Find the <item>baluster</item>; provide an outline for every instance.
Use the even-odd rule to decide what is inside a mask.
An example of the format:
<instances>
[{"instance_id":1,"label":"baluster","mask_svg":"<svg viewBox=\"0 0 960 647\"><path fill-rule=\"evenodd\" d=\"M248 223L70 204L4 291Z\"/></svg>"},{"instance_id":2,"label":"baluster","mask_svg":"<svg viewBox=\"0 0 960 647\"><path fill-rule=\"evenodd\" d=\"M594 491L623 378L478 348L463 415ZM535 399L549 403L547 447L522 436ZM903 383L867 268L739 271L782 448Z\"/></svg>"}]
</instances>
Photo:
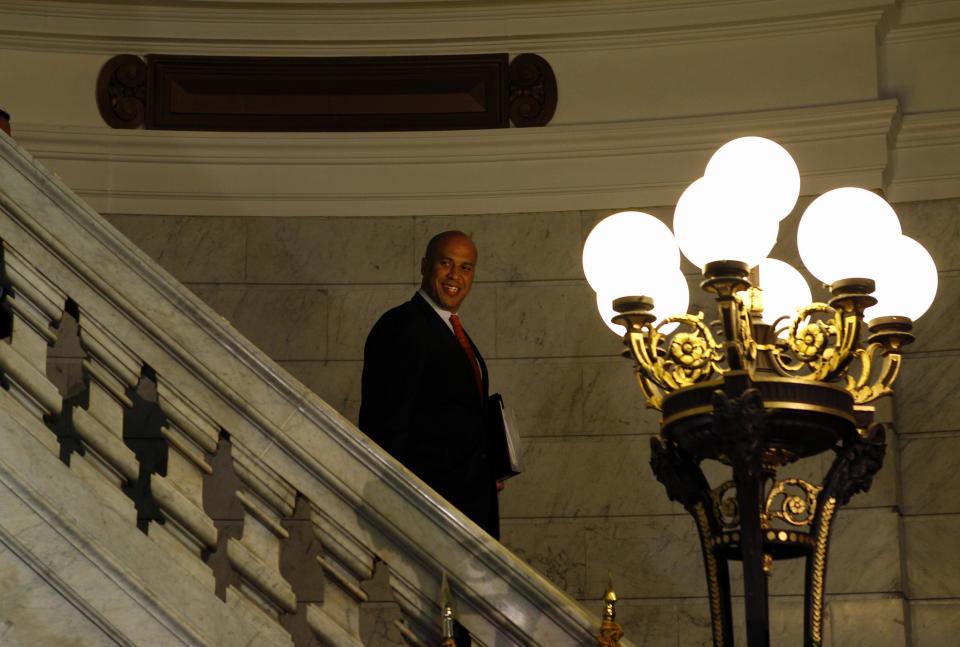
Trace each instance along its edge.
<instances>
[{"instance_id":1,"label":"baluster","mask_svg":"<svg viewBox=\"0 0 960 647\"><path fill-rule=\"evenodd\" d=\"M6 289L3 298L3 306L12 316L12 329L9 343L0 343L0 367L10 391L0 389L0 401L5 411L19 411L31 422L58 416L62 408L62 396L46 375L47 349L56 341L57 331L53 326L58 325L62 317L66 295L50 281L34 270L22 256L4 243L3 250L3 282ZM37 424L24 424L26 428L55 455L59 455L59 446L55 434Z\"/></svg>"},{"instance_id":2,"label":"baluster","mask_svg":"<svg viewBox=\"0 0 960 647\"><path fill-rule=\"evenodd\" d=\"M389 579L394 598L398 604L403 615L403 619L395 622L406 644L421 647L426 647L440 644L442 639L440 623L441 611L436 599L426 596L421 588L410 583L407 578L399 574L396 569L391 568Z\"/></svg>"},{"instance_id":3,"label":"baluster","mask_svg":"<svg viewBox=\"0 0 960 647\"><path fill-rule=\"evenodd\" d=\"M326 577L322 604L309 604L307 611L307 622L322 644L331 644L341 646L363 647L360 637L360 604L366 602L369 597L359 584L373 576L376 555L359 543L328 514L314 507L311 511L311 519L315 535L322 545L322 552L316 557Z\"/></svg>"},{"instance_id":4,"label":"baluster","mask_svg":"<svg viewBox=\"0 0 960 647\"><path fill-rule=\"evenodd\" d=\"M229 585L226 591L226 601L233 606L254 608L258 610L257 616L273 621L263 625L283 631L278 623L280 613L296 613L296 598L291 586L280 574L280 543L290 535L280 521L292 514L295 505L296 491L236 442L233 446L234 469L244 488L235 493L244 510L243 530L239 539L232 537L227 541L227 554L230 564L239 575L240 587Z\"/></svg>"},{"instance_id":5,"label":"baluster","mask_svg":"<svg viewBox=\"0 0 960 647\"><path fill-rule=\"evenodd\" d=\"M204 551L215 549L217 544L217 530L212 520L203 510L203 492L204 476L213 472L205 454L216 452L219 427L178 392L161 379L157 384L157 400L167 422L160 430L168 445L166 476L151 474L151 493L165 516L165 523L150 522L148 535L172 553L184 555L181 561L211 592L216 587L212 570L203 560Z\"/></svg>"},{"instance_id":6,"label":"baluster","mask_svg":"<svg viewBox=\"0 0 960 647\"><path fill-rule=\"evenodd\" d=\"M70 457L70 467L85 479L96 489L103 500L121 514L136 524L136 512L133 500L123 494L122 489L127 483L137 481L139 466L134 452L125 445L123 439L123 421L124 409L133 406L126 389L137 384L141 364L133 354L81 309L79 319L81 347L88 353L82 364L87 390L87 408L75 406L71 412L73 425L84 450L83 454L73 453Z\"/></svg>"}]
</instances>

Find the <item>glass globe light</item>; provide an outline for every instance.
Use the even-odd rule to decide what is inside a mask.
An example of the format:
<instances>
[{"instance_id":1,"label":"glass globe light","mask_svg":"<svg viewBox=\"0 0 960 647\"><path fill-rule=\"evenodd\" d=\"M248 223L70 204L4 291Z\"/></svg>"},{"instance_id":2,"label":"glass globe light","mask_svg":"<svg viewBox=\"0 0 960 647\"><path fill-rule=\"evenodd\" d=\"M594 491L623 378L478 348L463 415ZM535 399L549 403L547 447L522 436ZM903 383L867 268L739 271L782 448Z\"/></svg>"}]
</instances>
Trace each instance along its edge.
<instances>
[{"instance_id":1,"label":"glass globe light","mask_svg":"<svg viewBox=\"0 0 960 647\"><path fill-rule=\"evenodd\" d=\"M938 275L936 266L929 252L919 243L913 239L905 236L899 236L891 241L889 248L878 253L889 261L879 265L875 278L876 288L874 295L879 302L866 310L863 317L867 320L884 316L899 316L908 317L915 321L927 311L934 301L938 286Z\"/></svg>"},{"instance_id":2,"label":"glass globe light","mask_svg":"<svg viewBox=\"0 0 960 647\"><path fill-rule=\"evenodd\" d=\"M644 285L637 284L637 290L618 296L650 296L654 301L654 307L652 312L657 318L653 325L659 323L663 318L676 315L686 314L689 304L689 288L685 277L678 267L651 275L653 280ZM597 306L601 317L609 329L621 337L626 333L625 327L611 322L611 318L617 314L611 304L616 297L601 292L597 294ZM660 329L662 333L668 334L676 328L678 324L671 324Z\"/></svg>"},{"instance_id":3,"label":"glass globe light","mask_svg":"<svg viewBox=\"0 0 960 647\"><path fill-rule=\"evenodd\" d=\"M761 261L758 266L759 278L759 287L762 291L762 300L763 310L761 318L764 323L772 326L779 319L783 317L794 318L797 308L805 306L812 302L812 296L810 288L801 273L791 265L777 259L767 258Z\"/></svg>"},{"instance_id":4,"label":"glass globe light","mask_svg":"<svg viewBox=\"0 0 960 647\"><path fill-rule=\"evenodd\" d=\"M768 217L779 221L791 213L799 195L800 187L800 175L797 165L788 151L774 141L761 137L749 136L732 140L716 151L707 164L705 175L713 177L723 186L740 212L748 212L759 217Z\"/></svg>"},{"instance_id":5,"label":"glass globe light","mask_svg":"<svg viewBox=\"0 0 960 647\"><path fill-rule=\"evenodd\" d=\"M810 203L801 218L798 228L797 243L802 261L811 273L827 285L844 278L874 278L878 266L885 261L878 249L901 234L899 219L893 209L883 198L868 190L852 187L843 187L826 192Z\"/></svg>"},{"instance_id":6,"label":"glass globe light","mask_svg":"<svg viewBox=\"0 0 960 647\"><path fill-rule=\"evenodd\" d=\"M678 268L680 260L679 250L670 228L652 215L635 211L625 211L606 217L592 229L585 242L582 257L583 270L589 284L596 291L624 296L636 294L621 286L625 283L629 284L634 274L643 271L658 271L664 268Z\"/></svg>"},{"instance_id":7,"label":"glass globe light","mask_svg":"<svg viewBox=\"0 0 960 647\"><path fill-rule=\"evenodd\" d=\"M776 242L779 224L775 218L761 217L754 213L737 210L735 202L721 184L711 176L704 176L693 182L680 197L674 213L673 230L682 252L694 264L702 269L708 262L720 260L733 260L742 261L753 267L768 254Z\"/></svg>"}]
</instances>

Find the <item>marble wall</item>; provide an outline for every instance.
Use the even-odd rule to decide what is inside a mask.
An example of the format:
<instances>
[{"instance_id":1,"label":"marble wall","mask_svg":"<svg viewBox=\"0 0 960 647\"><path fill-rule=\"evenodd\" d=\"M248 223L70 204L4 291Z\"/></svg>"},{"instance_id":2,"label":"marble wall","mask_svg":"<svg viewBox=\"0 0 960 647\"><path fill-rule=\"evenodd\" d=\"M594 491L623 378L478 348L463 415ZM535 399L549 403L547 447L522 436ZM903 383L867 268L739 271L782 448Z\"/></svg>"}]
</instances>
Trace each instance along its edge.
<instances>
[{"instance_id":1,"label":"marble wall","mask_svg":"<svg viewBox=\"0 0 960 647\"><path fill-rule=\"evenodd\" d=\"M937 302L916 326L917 341L909 347L897 399L897 426L901 449L899 472L901 485L900 504L904 565L904 592L909 604L910 628L914 645L944 645L956 642L956 629L960 624L960 558L957 553L957 538L960 534L960 477L957 470L960 442L960 306L960 200L945 200L897 205L905 233L914 237L930 250L940 270L940 280Z\"/></svg>"},{"instance_id":2,"label":"marble wall","mask_svg":"<svg viewBox=\"0 0 960 647\"><path fill-rule=\"evenodd\" d=\"M514 406L523 438L527 472L509 483L501 498L504 543L579 601L598 611L609 572L620 596L620 618L634 644L706 645L711 641L704 578L693 523L681 507L668 501L649 469L649 437L658 430L658 413L646 409L633 380L630 363L619 357L620 342L600 320L580 267L580 249L589 229L610 210L539 213L377 218L231 218L108 214L108 220L288 370L355 423L359 406L363 343L367 332L381 312L411 296L418 283L418 262L427 239L437 231L456 227L472 234L480 251L477 280L462 312L465 325L488 360L493 386ZM946 631L960 616L960 563L951 540L960 530L960 480L952 466L960 448L958 393L960 348L952 335L960 294L960 200L897 205L905 231L931 249L942 271L939 302L921 322L901 379L889 459L870 493L856 497L839 515L829 563L827 645L945 645ZM777 564L771 586L777 645L800 644L802 575L799 563ZM386 593L374 591L370 628L382 643L391 634ZM686 266L696 310L710 307L697 288L694 268ZM774 256L796 261L795 242L785 234ZM796 469L815 478L827 468L822 461ZM650 207L649 212L668 219L670 209ZM708 475L718 484L723 475L715 470ZM782 229L795 229L796 213Z\"/></svg>"}]
</instances>

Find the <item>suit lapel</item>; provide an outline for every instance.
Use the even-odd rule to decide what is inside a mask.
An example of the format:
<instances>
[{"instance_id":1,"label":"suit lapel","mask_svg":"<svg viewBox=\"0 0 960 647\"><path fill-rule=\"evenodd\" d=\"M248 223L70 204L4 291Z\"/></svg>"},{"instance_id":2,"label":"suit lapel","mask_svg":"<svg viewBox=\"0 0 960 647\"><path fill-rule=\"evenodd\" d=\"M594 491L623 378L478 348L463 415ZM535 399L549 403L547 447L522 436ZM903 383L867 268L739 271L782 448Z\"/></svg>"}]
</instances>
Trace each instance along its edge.
<instances>
[{"instance_id":1,"label":"suit lapel","mask_svg":"<svg viewBox=\"0 0 960 647\"><path fill-rule=\"evenodd\" d=\"M458 340L448 325L443 320L434 309L418 292L414 296L411 300L417 307L428 324L436 333L438 338L444 341L462 352Z\"/></svg>"},{"instance_id":2,"label":"suit lapel","mask_svg":"<svg viewBox=\"0 0 960 647\"><path fill-rule=\"evenodd\" d=\"M426 300L417 291L411 300L431 326L435 330L437 337L441 339L458 353L458 357L462 357L462 365L469 374L471 383L475 383L473 370L468 357L461 346L459 341L449 326ZM468 334L467 336L481 369L482 383L484 394L488 393L488 379L486 365L478 349Z\"/></svg>"}]
</instances>

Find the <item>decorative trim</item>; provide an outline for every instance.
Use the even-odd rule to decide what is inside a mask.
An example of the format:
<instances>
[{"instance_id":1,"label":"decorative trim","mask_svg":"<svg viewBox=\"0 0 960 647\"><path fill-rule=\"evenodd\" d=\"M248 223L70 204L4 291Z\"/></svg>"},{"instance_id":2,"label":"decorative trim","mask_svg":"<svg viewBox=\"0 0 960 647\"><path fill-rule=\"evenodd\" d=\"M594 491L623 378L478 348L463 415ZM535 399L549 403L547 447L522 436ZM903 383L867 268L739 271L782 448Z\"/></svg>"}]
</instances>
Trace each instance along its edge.
<instances>
[{"instance_id":1,"label":"decorative trim","mask_svg":"<svg viewBox=\"0 0 960 647\"><path fill-rule=\"evenodd\" d=\"M107 124L114 128L138 128L143 126L146 112L147 80L147 67L143 60L134 55L118 55L107 61L99 72L96 88L96 101L101 116Z\"/></svg>"},{"instance_id":2,"label":"decorative trim","mask_svg":"<svg viewBox=\"0 0 960 647\"><path fill-rule=\"evenodd\" d=\"M509 65L509 105L510 119L516 127L531 127L544 126L553 118L558 98L556 78L548 62L537 54L528 53L518 55Z\"/></svg>"},{"instance_id":3,"label":"decorative trim","mask_svg":"<svg viewBox=\"0 0 960 647\"><path fill-rule=\"evenodd\" d=\"M824 587L828 543L831 523L837 502L834 497L829 497L824 504L819 524L813 558L811 581L812 585L811 598L810 634L815 647L819 647L822 642Z\"/></svg>"},{"instance_id":4,"label":"decorative trim","mask_svg":"<svg viewBox=\"0 0 960 647\"><path fill-rule=\"evenodd\" d=\"M896 139L896 148L900 150L928 146L947 146L960 144L960 110L949 110L943 111L903 116L901 128Z\"/></svg>"},{"instance_id":5,"label":"decorative trim","mask_svg":"<svg viewBox=\"0 0 960 647\"><path fill-rule=\"evenodd\" d=\"M886 197L895 202L950 198L960 196L960 109L913 115L904 115L892 154L890 179Z\"/></svg>"},{"instance_id":6,"label":"decorative trim","mask_svg":"<svg viewBox=\"0 0 960 647\"><path fill-rule=\"evenodd\" d=\"M960 36L960 21L958 16L951 20L946 20L927 23L913 24L902 24L892 28L884 40L884 45L900 45L935 40L955 38Z\"/></svg>"},{"instance_id":7,"label":"decorative trim","mask_svg":"<svg viewBox=\"0 0 960 647\"><path fill-rule=\"evenodd\" d=\"M105 132L102 128L82 126L52 126L20 122L17 140L38 157L87 161L138 162L155 161L170 164L222 164L259 166L284 162L299 165L397 163L431 163L452 164L550 160L688 153L701 153L705 159L732 134L746 133L771 135L786 145L812 144L819 147L828 140L880 135L886 138L900 109L895 99L881 100L714 116L642 120L612 124L555 126L535 133L531 131L367 133L306 133L294 135L246 133L162 132Z\"/></svg>"},{"instance_id":8,"label":"decorative trim","mask_svg":"<svg viewBox=\"0 0 960 647\"><path fill-rule=\"evenodd\" d=\"M725 647L725 634L724 629L721 586L719 576L719 567L711 535L709 523L703 502L697 502L694 506L693 514L698 528L705 564L705 569L708 583L712 631L713 631L714 647Z\"/></svg>"},{"instance_id":9,"label":"decorative trim","mask_svg":"<svg viewBox=\"0 0 960 647\"><path fill-rule=\"evenodd\" d=\"M592 0L588 3L566 2L398 2L308 2L266 8L260 3L232 2L204 2L185 4L142 3L134 18L124 4L19 0L4 3L0 16L4 43L20 48L111 53L121 50L171 53L186 51L243 55L254 49L261 55L433 54L516 49L519 42L523 47L559 51L606 50L710 42L720 40L781 36L878 25L885 12L897 4L892 0L881 6L870 0L819 0L803 3L746 0L733 4L716 0L633 2L626 0ZM503 35L505 23L511 25L510 36ZM385 35L372 41L370 33Z\"/></svg>"},{"instance_id":10,"label":"decorative trim","mask_svg":"<svg viewBox=\"0 0 960 647\"><path fill-rule=\"evenodd\" d=\"M313 131L386 131L506 128L511 120L518 127L544 126L551 120L557 105L557 82L549 63L538 54L520 54L507 68L507 54L440 56L332 58L245 57L147 55L146 61L127 53L108 59L99 72L96 95L98 108L104 121L113 128L140 128L163 130L308 132Z\"/></svg>"},{"instance_id":11,"label":"decorative trim","mask_svg":"<svg viewBox=\"0 0 960 647\"><path fill-rule=\"evenodd\" d=\"M899 110L895 99L743 114L636 121L617 124L556 126L539 129L378 133L231 134L18 125L18 141L51 168L95 208L112 213L260 216L267 209L275 216L369 216L497 213L671 205L706 163L712 151L732 137L746 134L769 135L786 146L801 164L805 196L846 184L880 188L888 165L887 144ZM198 175L197 164L209 165Z\"/></svg>"}]
</instances>

